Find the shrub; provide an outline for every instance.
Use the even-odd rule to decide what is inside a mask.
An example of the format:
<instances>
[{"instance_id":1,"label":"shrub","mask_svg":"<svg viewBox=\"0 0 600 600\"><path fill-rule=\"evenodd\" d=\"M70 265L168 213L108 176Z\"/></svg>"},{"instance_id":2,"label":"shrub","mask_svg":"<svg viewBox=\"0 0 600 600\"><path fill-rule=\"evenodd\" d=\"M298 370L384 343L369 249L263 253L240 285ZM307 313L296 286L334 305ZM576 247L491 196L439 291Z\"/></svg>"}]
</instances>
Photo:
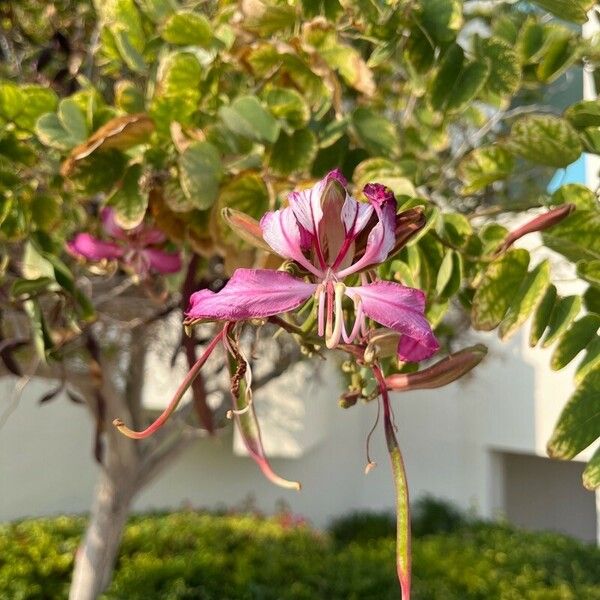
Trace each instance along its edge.
<instances>
[{"instance_id":1,"label":"shrub","mask_svg":"<svg viewBox=\"0 0 600 600\"><path fill-rule=\"evenodd\" d=\"M247 515L215 515L192 512L135 516L127 527L113 583L103 598L107 600L221 600L226 599L297 600L321 598L345 600L360 599L385 600L399 597L394 570L395 541L392 522L387 515L360 513L335 521L329 533L321 533L304 524ZM428 533L414 542L414 599L419 600L580 600L600 600L600 550L556 534L527 533L505 525L467 522L451 507L432 500L424 501L417 528ZM86 520L80 516L30 520L0 527L0 597L12 600L55 599L66 598L74 554ZM453 513L459 517L453 532L444 532ZM423 516L435 515L427 524Z\"/></svg>"}]
</instances>

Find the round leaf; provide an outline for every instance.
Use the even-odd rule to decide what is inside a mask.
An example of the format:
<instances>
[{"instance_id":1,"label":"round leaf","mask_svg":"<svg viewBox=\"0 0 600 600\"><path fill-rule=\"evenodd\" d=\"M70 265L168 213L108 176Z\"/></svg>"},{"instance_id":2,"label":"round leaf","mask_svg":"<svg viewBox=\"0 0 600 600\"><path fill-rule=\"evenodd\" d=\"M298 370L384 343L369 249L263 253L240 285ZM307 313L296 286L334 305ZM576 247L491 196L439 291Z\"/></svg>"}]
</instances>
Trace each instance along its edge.
<instances>
[{"instance_id":1,"label":"round leaf","mask_svg":"<svg viewBox=\"0 0 600 600\"><path fill-rule=\"evenodd\" d=\"M190 145L179 157L179 173L181 187L184 193L194 204L198 209L203 210L209 208L217 198L222 171L221 161L218 153L214 146L207 142L197 142Z\"/></svg>"},{"instance_id":2,"label":"round leaf","mask_svg":"<svg viewBox=\"0 0 600 600\"><path fill-rule=\"evenodd\" d=\"M512 302L515 292L526 275L529 262L529 253L523 249L515 249L509 251L489 265L475 293L472 306L472 322L475 329L487 331L491 330L498 326Z\"/></svg>"},{"instance_id":3,"label":"round leaf","mask_svg":"<svg viewBox=\"0 0 600 600\"><path fill-rule=\"evenodd\" d=\"M515 123L512 128L507 147L512 152L534 162L553 167L565 167L576 160L582 152L581 142L576 132L568 121L557 117L545 115L525 116Z\"/></svg>"}]
</instances>

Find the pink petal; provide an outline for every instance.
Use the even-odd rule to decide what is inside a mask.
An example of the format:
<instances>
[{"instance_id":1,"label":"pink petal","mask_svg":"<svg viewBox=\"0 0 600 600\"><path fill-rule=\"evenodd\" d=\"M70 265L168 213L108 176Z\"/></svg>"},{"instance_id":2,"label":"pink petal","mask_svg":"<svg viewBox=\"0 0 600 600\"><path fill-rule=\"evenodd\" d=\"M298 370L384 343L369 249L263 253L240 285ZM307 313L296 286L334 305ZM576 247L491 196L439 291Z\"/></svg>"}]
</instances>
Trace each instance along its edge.
<instances>
[{"instance_id":1,"label":"pink petal","mask_svg":"<svg viewBox=\"0 0 600 600\"><path fill-rule=\"evenodd\" d=\"M347 196L342 209L342 220L344 224L345 230L348 236L356 237L364 228L367 224L373 213L373 205L363 202L359 202L350 196Z\"/></svg>"},{"instance_id":2,"label":"pink petal","mask_svg":"<svg viewBox=\"0 0 600 600\"><path fill-rule=\"evenodd\" d=\"M377 322L402 334L398 348L398 355L401 360L407 362L413 362L423 360L430 357L439 349L439 345L424 314L425 306L425 296L422 291L400 285L396 283L381 281L358 287L347 288L346 292L351 298L360 297L364 313Z\"/></svg>"},{"instance_id":3,"label":"pink petal","mask_svg":"<svg viewBox=\"0 0 600 600\"><path fill-rule=\"evenodd\" d=\"M226 320L237 321L272 316L292 310L298 307L316 291L316 284L307 283L282 271L246 269L237 269L222 290L217 293L205 289L194 293L190 299L190 305L186 314L191 319Z\"/></svg>"},{"instance_id":4,"label":"pink petal","mask_svg":"<svg viewBox=\"0 0 600 600\"><path fill-rule=\"evenodd\" d=\"M323 216L321 204L321 198L327 182L325 178L317 182L313 187L300 191L293 191L288 197L289 204L299 224L315 237L317 236L319 224Z\"/></svg>"},{"instance_id":5,"label":"pink petal","mask_svg":"<svg viewBox=\"0 0 600 600\"><path fill-rule=\"evenodd\" d=\"M115 243L111 242L106 242L98 239L87 233L81 233L76 235L74 239L67 243L67 248L74 256L80 256L93 261L99 261L104 259L113 260L121 257L124 251L122 247Z\"/></svg>"},{"instance_id":6,"label":"pink petal","mask_svg":"<svg viewBox=\"0 0 600 600\"><path fill-rule=\"evenodd\" d=\"M369 183L363 188L363 192L372 205L382 207L387 202L395 202L395 198L392 191L384 185L376 183Z\"/></svg>"},{"instance_id":7,"label":"pink petal","mask_svg":"<svg viewBox=\"0 0 600 600\"><path fill-rule=\"evenodd\" d=\"M108 236L121 240L125 240L127 237L127 232L116 224L115 217L114 209L110 207L104 207L101 211L101 218L104 230Z\"/></svg>"},{"instance_id":8,"label":"pink petal","mask_svg":"<svg viewBox=\"0 0 600 600\"><path fill-rule=\"evenodd\" d=\"M395 222L396 204L395 199L392 201L386 201L381 206L373 202L373 207L378 216L379 221L371 230L368 236L364 253L362 257L355 263L349 267L337 273L338 277L342 278L359 271L368 266L378 264L383 262L394 247L396 238L395 233Z\"/></svg>"},{"instance_id":9,"label":"pink petal","mask_svg":"<svg viewBox=\"0 0 600 600\"><path fill-rule=\"evenodd\" d=\"M260 224L263 234L264 241L280 256L294 260L304 267L312 273L320 277L322 274L303 254L302 249L304 241L302 237L307 235L306 231L302 231L302 226L300 226L292 209L290 207L271 212L267 212L262 218Z\"/></svg>"},{"instance_id":10,"label":"pink petal","mask_svg":"<svg viewBox=\"0 0 600 600\"><path fill-rule=\"evenodd\" d=\"M327 174L324 179L328 182L334 180L338 181L339 184L345 189L348 185L348 181L339 168L336 168Z\"/></svg>"},{"instance_id":11,"label":"pink petal","mask_svg":"<svg viewBox=\"0 0 600 600\"><path fill-rule=\"evenodd\" d=\"M166 240L166 236L164 232L156 228L147 227L142 225L131 231L136 233L135 234L137 241L143 246L156 245L164 243Z\"/></svg>"},{"instance_id":12,"label":"pink petal","mask_svg":"<svg viewBox=\"0 0 600 600\"><path fill-rule=\"evenodd\" d=\"M142 252L148 262L151 269L161 274L168 274L180 271L182 264L181 257L178 252L173 253L169 253L162 250L150 248L146 248Z\"/></svg>"},{"instance_id":13,"label":"pink petal","mask_svg":"<svg viewBox=\"0 0 600 600\"><path fill-rule=\"evenodd\" d=\"M324 189L321 200L321 206L323 213L323 217L318 227L320 247L328 265L332 266L334 262L344 244L346 238L344 225L342 219L342 213L347 194L346 190L340 184L336 178L330 178L327 183Z\"/></svg>"},{"instance_id":14,"label":"pink petal","mask_svg":"<svg viewBox=\"0 0 600 600\"><path fill-rule=\"evenodd\" d=\"M310 188L297 192L293 192L288 196L288 200L298 222L310 233L315 236L319 230L319 224L323 217L322 198L326 185L332 181L336 181L345 189L348 183L342 173L338 168L328 173L323 178Z\"/></svg>"}]
</instances>

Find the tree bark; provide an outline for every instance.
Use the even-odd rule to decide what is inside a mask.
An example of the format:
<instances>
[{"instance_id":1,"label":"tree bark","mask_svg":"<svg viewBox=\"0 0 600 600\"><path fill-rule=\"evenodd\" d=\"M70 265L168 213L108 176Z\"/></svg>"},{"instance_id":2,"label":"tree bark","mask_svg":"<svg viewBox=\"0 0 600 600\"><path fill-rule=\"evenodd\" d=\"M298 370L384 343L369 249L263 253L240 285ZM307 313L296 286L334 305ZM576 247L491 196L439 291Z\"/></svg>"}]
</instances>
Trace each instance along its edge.
<instances>
[{"instance_id":1,"label":"tree bark","mask_svg":"<svg viewBox=\"0 0 600 600\"><path fill-rule=\"evenodd\" d=\"M115 480L107 470L102 470L96 486L95 497L87 530L83 541L78 550L69 596L69 600L95 600L110 584L114 566L124 527L126 523L131 503L135 493L132 482L123 481L121 475Z\"/></svg>"},{"instance_id":2,"label":"tree bark","mask_svg":"<svg viewBox=\"0 0 600 600\"><path fill-rule=\"evenodd\" d=\"M144 345L135 336L131 341L131 350L124 380L118 384L117 365L101 356L97 357L101 361L99 378L88 377L88 385L79 386L79 390L85 395L89 405L103 408L96 410L97 428L101 434L102 446L98 452L101 456L101 468L96 487L87 530L76 555L74 572L68 600L95 600L110 584L115 562L132 501L141 487L138 474L144 447L119 433L111 423L117 417L133 422L134 414L139 412L143 383Z\"/></svg>"}]
</instances>

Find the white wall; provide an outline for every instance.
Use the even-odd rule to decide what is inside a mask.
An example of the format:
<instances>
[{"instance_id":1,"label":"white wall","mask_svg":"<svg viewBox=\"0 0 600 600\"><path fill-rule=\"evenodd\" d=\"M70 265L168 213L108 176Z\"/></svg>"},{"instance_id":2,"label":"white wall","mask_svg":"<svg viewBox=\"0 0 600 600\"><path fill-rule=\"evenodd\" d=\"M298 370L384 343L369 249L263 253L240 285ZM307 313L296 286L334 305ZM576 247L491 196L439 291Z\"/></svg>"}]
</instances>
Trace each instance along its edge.
<instances>
[{"instance_id":1,"label":"white wall","mask_svg":"<svg viewBox=\"0 0 600 600\"><path fill-rule=\"evenodd\" d=\"M502 507L502 472L495 451L542 454L548 434L571 387L571 374L549 372L547 353L529 350L519 339L501 346L490 334L483 340L490 345L490 354L474 373L444 389L398 395L395 403L400 441L405 455L412 498L428 493L449 499L484 516L495 516ZM381 430L375 435L371 453L380 466L365 477L365 439L375 417L375 405L357 406L344 411L337 406L338 389L335 372L325 366L318 377L305 378L305 412L299 414L296 403L291 436L301 440L303 428L311 432L311 445L297 458L273 459L274 468L283 476L301 480L304 489L299 493L282 490L267 482L250 459L233 453L231 432L212 440L201 440L183 454L173 466L140 495L135 509L193 507L238 507L250 500L257 509L272 513L283 500L292 510L323 526L331 517L356 509L393 509L393 491L389 464ZM96 467L91 456L91 423L84 409L61 398L41 407L35 403L45 388L38 382L31 384L0 430L0 520L65 512L85 512L89 507ZM267 442L273 438L273 424L281 434L283 410L277 419L263 418L263 429ZM0 398L0 415L9 404L11 384L3 383ZM284 406L287 399L279 392L268 401ZM261 396L257 394L255 401L261 408Z\"/></svg>"}]
</instances>

